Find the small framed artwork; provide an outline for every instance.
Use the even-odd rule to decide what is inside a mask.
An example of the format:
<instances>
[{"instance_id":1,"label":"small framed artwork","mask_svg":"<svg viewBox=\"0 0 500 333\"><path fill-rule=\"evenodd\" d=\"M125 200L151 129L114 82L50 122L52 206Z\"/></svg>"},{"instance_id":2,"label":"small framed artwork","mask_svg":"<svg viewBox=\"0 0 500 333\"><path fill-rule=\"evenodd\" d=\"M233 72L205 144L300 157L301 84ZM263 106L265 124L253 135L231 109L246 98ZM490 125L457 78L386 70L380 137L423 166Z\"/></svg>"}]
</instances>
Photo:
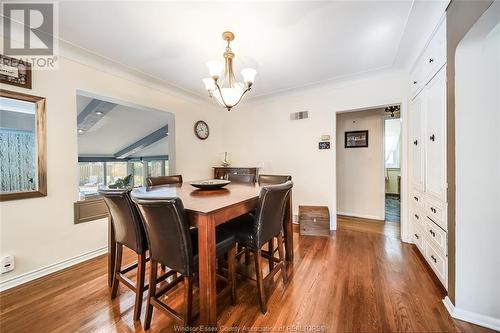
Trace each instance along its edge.
<instances>
[{"instance_id":1,"label":"small framed artwork","mask_svg":"<svg viewBox=\"0 0 500 333\"><path fill-rule=\"evenodd\" d=\"M28 89L32 89L32 75L31 64L24 61L2 55L0 55L0 83L12 85L17 86Z\"/></svg>"},{"instance_id":2,"label":"small framed artwork","mask_svg":"<svg viewBox=\"0 0 500 333\"><path fill-rule=\"evenodd\" d=\"M353 131L345 132L345 148L359 148L368 147L368 130L363 130L361 131Z\"/></svg>"}]
</instances>

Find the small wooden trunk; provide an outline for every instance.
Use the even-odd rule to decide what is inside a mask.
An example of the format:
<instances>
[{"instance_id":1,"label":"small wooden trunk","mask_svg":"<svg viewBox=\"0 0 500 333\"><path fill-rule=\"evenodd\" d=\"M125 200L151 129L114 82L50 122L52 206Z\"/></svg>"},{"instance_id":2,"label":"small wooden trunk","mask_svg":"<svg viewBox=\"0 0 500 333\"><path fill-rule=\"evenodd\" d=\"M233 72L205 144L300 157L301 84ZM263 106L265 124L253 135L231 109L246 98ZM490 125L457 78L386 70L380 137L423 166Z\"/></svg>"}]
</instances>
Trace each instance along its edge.
<instances>
[{"instance_id":1,"label":"small wooden trunk","mask_svg":"<svg viewBox=\"0 0 500 333\"><path fill-rule=\"evenodd\" d=\"M326 236L330 235L330 219L328 207L322 206L299 206L299 214L300 234L303 235Z\"/></svg>"}]
</instances>

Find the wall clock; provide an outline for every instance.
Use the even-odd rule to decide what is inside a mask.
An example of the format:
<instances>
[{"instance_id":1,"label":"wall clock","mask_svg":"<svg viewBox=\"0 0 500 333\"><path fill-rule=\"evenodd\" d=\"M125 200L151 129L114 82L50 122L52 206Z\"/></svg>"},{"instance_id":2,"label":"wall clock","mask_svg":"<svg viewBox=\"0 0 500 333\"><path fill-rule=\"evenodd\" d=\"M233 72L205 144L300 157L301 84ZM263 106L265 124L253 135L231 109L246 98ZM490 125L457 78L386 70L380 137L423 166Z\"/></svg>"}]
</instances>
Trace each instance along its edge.
<instances>
[{"instance_id":1,"label":"wall clock","mask_svg":"<svg viewBox=\"0 0 500 333\"><path fill-rule=\"evenodd\" d=\"M200 139L200 140L204 140L208 138L209 134L209 128L206 122L205 122L201 120L199 121L197 121L194 126L194 130L196 137Z\"/></svg>"}]
</instances>

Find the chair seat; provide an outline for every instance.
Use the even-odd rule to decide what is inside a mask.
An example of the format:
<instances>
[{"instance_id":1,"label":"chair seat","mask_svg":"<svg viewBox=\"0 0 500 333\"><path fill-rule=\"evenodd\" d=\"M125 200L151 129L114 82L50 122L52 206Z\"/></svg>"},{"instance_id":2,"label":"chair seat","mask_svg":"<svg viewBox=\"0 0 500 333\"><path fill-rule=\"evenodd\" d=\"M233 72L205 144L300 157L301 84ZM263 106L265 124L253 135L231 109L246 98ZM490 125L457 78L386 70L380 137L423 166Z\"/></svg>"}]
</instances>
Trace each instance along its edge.
<instances>
[{"instance_id":1,"label":"chair seat","mask_svg":"<svg viewBox=\"0 0 500 333\"><path fill-rule=\"evenodd\" d=\"M216 229L216 256L219 257L223 255L228 252L234 245L235 247L236 240L235 236L229 232L218 227ZM197 228L191 228L190 231L192 242L195 270L199 269L198 268L199 249L198 248L198 232Z\"/></svg>"},{"instance_id":2,"label":"chair seat","mask_svg":"<svg viewBox=\"0 0 500 333\"><path fill-rule=\"evenodd\" d=\"M240 245L254 249L256 248L255 239L255 229L254 214L246 214L232 220L232 221L225 223L220 226L224 231L235 236L236 240Z\"/></svg>"}]
</instances>

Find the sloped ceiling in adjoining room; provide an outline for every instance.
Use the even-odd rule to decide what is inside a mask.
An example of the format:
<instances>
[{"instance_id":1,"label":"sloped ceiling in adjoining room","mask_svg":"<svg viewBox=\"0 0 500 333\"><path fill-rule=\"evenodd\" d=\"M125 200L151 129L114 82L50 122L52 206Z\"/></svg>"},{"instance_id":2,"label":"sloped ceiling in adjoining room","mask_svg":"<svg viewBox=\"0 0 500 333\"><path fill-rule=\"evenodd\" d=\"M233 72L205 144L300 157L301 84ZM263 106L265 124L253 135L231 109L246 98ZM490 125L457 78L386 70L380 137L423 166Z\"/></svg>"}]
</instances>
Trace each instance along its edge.
<instances>
[{"instance_id":1,"label":"sloped ceiling in adjoining room","mask_svg":"<svg viewBox=\"0 0 500 333\"><path fill-rule=\"evenodd\" d=\"M78 134L78 156L112 156L116 153L141 139L151 133L168 124L168 114L160 111L144 110L128 107L121 105L117 105L107 113L103 115L101 119L87 131ZM168 137L165 137L140 151L131 156L151 156L168 155ZM79 115L92 100L91 98L77 95L77 109Z\"/></svg>"},{"instance_id":2,"label":"sloped ceiling in adjoining room","mask_svg":"<svg viewBox=\"0 0 500 333\"><path fill-rule=\"evenodd\" d=\"M222 31L231 30L237 35L232 45L236 58L237 70L247 66L256 68L258 72L255 86L248 99L335 79L383 69L393 68L395 64L408 66L422 47L449 1L400 0L396 1L222 1L218 2L128 1L65 1L59 3L61 39L142 73L159 79L170 86L208 100L201 79L209 75L205 64L207 60L222 59L225 43L221 38Z\"/></svg>"}]
</instances>

